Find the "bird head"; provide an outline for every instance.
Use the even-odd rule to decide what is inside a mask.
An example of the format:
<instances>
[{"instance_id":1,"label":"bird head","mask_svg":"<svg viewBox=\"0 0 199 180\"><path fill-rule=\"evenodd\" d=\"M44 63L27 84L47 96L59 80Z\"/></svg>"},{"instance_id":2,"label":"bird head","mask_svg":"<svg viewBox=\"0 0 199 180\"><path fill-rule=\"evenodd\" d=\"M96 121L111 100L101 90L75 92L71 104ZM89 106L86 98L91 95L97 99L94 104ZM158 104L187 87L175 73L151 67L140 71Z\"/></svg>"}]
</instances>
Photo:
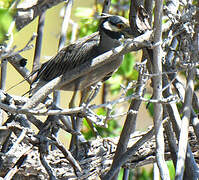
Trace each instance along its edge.
<instances>
[{"instance_id":1,"label":"bird head","mask_svg":"<svg viewBox=\"0 0 199 180\"><path fill-rule=\"evenodd\" d=\"M130 28L129 21L125 18L121 16L106 14L102 14L101 19L101 21L99 29L101 31L103 31L111 37L115 39L118 39L122 37L123 35L125 38L129 38L132 37L132 32Z\"/></svg>"}]
</instances>

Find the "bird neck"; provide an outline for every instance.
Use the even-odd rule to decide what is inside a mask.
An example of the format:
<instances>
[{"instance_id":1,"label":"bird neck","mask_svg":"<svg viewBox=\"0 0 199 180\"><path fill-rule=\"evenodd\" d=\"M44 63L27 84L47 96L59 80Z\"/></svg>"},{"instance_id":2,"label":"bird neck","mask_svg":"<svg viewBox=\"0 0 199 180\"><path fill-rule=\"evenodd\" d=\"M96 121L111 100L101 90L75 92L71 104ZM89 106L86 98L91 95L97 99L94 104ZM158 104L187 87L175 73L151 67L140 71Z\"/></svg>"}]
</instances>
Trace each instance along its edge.
<instances>
[{"instance_id":1,"label":"bird neck","mask_svg":"<svg viewBox=\"0 0 199 180\"><path fill-rule=\"evenodd\" d=\"M108 35L107 32L103 30L103 32L101 29L100 34L100 47L103 47L102 51L104 51L104 52L112 49L120 45L121 45L121 43L119 39L120 37L121 39L121 35L118 35L118 33L116 37L116 34L114 34L116 32L110 32L113 33L111 36L108 31Z\"/></svg>"}]
</instances>

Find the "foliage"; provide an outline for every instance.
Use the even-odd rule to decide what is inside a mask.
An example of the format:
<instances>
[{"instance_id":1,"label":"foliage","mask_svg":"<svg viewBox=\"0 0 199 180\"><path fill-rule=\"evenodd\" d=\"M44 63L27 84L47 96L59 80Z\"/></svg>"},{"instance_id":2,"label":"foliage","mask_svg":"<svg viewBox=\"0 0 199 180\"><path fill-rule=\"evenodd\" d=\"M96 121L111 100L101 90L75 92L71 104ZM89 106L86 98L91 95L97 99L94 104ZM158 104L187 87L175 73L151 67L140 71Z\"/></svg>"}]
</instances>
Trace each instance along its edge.
<instances>
[{"instance_id":1,"label":"foliage","mask_svg":"<svg viewBox=\"0 0 199 180\"><path fill-rule=\"evenodd\" d=\"M145 102L146 106L146 108L147 108L149 113L151 117L153 117L154 111L154 104L149 102ZM148 99L152 98L150 94L145 94L145 98Z\"/></svg>"},{"instance_id":2,"label":"foliage","mask_svg":"<svg viewBox=\"0 0 199 180\"><path fill-rule=\"evenodd\" d=\"M117 120L113 119L109 120L107 124L108 126L108 128L102 127L96 127L96 128L99 133L101 137L113 137L118 136L120 131L121 131L121 128L118 123ZM84 136L87 140L91 139L94 135L92 131L89 126L89 125L85 119L84 120L84 124L86 128L85 128L83 132ZM98 108L98 113L96 114L101 115L106 115L106 110L104 108L100 108L99 110Z\"/></svg>"},{"instance_id":3,"label":"foliage","mask_svg":"<svg viewBox=\"0 0 199 180\"><path fill-rule=\"evenodd\" d=\"M79 25L79 37L83 37L93 33L97 31L98 24L98 20L97 20L93 18L91 17L93 17L93 13L94 13L92 9L90 8L84 8L80 7L76 9L75 14L76 17L80 18Z\"/></svg>"},{"instance_id":4,"label":"foliage","mask_svg":"<svg viewBox=\"0 0 199 180\"><path fill-rule=\"evenodd\" d=\"M0 0L0 8L4 8L9 9L11 6L15 1L16 0Z\"/></svg>"},{"instance_id":5,"label":"foliage","mask_svg":"<svg viewBox=\"0 0 199 180\"><path fill-rule=\"evenodd\" d=\"M10 25L12 21L12 16L9 11L9 10L1 8L0 9L0 43L1 43L8 39L8 32Z\"/></svg>"},{"instance_id":6,"label":"foliage","mask_svg":"<svg viewBox=\"0 0 199 180\"><path fill-rule=\"evenodd\" d=\"M116 73L114 74L113 75L107 82L110 86L110 91L112 95L117 94L119 93L121 89L120 85L123 84L127 85L130 81L135 80L136 80L138 75L137 71L135 71L133 67L134 67L136 60L135 62L135 58L132 53L128 53L130 54L126 54L122 63L120 67ZM131 93L127 93L127 95L131 94L132 92L131 90Z\"/></svg>"},{"instance_id":7,"label":"foliage","mask_svg":"<svg viewBox=\"0 0 199 180\"><path fill-rule=\"evenodd\" d=\"M9 36L8 32L11 24L13 20L13 18L15 14L15 9L14 11L11 7L15 0L0 0L0 43L2 43L9 38Z\"/></svg>"},{"instance_id":8,"label":"foliage","mask_svg":"<svg viewBox=\"0 0 199 180\"><path fill-rule=\"evenodd\" d=\"M175 178L175 168L172 161L167 161L167 165L169 170L170 178L172 180L176 179Z\"/></svg>"},{"instance_id":9,"label":"foliage","mask_svg":"<svg viewBox=\"0 0 199 180\"><path fill-rule=\"evenodd\" d=\"M149 171L144 168L142 168L141 172L138 177L138 180L152 180L153 178L153 170L152 169Z\"/></svg>"}]
</instances>

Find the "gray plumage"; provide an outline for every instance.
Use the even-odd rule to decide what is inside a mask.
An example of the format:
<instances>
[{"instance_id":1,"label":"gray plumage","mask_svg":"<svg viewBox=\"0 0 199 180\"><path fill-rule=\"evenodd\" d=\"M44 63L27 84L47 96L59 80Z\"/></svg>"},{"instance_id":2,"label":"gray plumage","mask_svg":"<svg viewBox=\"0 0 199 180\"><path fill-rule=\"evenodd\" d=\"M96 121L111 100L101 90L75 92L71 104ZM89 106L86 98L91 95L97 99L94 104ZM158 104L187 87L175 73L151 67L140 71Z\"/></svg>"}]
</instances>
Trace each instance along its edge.
<instances>
[{"instance_id":1,"label":"gray plumage","mask_svg":"<svg viewBox=\"0 0 199 180\"><path fill-rule=\"evenodd\" d=\"M130 29L128 24L128 20L120 16L107 15L103 17L99 26L99 32L93 33L92 35L82 38L59 51L57 55L48 61L41 65L41 67L38 71L36 77L33 81L32 87L33 93L42 86L51 80L63 74L88 61L90 61L94 58L120 45L121 43L120 39L129 35L130 37ZM114 60L110 63L107 63L100 67L90 72L85 76L77 79L73 82L61 88L61 90L73 91L76 90L81 90L94 84L100 81L103 81L109 78L114 71L119 67L124 57L120 56Z\"/></svg>"}]
</instances>

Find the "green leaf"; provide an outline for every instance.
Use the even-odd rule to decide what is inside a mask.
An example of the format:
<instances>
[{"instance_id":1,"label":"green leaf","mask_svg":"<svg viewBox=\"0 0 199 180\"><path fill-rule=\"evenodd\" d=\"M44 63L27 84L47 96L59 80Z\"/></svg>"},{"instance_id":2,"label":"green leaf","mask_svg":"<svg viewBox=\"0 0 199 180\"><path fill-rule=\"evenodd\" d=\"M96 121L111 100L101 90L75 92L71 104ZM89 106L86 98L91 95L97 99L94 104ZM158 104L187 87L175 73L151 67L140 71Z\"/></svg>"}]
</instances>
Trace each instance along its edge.
<instances>
[{"instance_id":1,"label":"green leaf","mask_svg":"<svg viewBox=\"0 0 199 180\"><path fill-rule=\"evenodd\" d=\"M106 110L103 108L99 108L97 112L98 115L104 115L105 117L106 113Z\"/></svg>"},{"instance_id":2,"label":"green leaf","mask_svg":"<svg viewBox=\"0 0 199 180\"><path fill-rule=\"evenodd\" d=\"M6 8L6 9L10 8L14 1L17 1L15 0L0 0L0 8Z\"/></svg>"},{"instance_id":3,"label":"green leaf","mask_svg":"<svg viewBox=\"0 0 199 180\"><path fill-rule=\"evenodd\" d=\"M76 8L75 12L75 16L83 18L91 18L93 15L93 10L90 8L83 7L80 7Z\"/></svg>"},{"instance_id":4,"label":"green leaf","mask_svg":"<svg viewBox=\"0 0 199 180\"><path fill-rule=\"evenodd\" d=\"M96 127L98 131L102 137L113 137L118 136L120 131L121 131L121 128L118 123L117 120L111 119L113 120L109 120L108 123L108 128L98 127Z\"/></svg>"},{"instance_id":5,"label":"green leaf","mask_svg":"<svg viewBox=\"0 0 199 180\"><path fill-rule=\"evenodd\" d=\"M92 138L93 136L94 138L94 135L91 129L90 128L89 124L88 123L84 117L83 122L83 126L84 124L85 128L83 128L82 132L86 140L87 139L88 140Z\"/></svg>"},{"instance_id":6,"label":"green leaf","mask_svg":"<svg viewBox=\"0 0 199 180\"><path fill-rule=\"evenodd\" d=\"M80 26L79 33L79 37L83 37L93 33L94 32L96 32L98 27L98 21L90 18L91 19L81 19L81 21L79 23L79 28Z\"/></svg>"},{"instance_id":7,"label":"green leaf","mask_svg":"<svg viewBox=\"0 0 199 180\"><path fill-rule=\"evenodd\" d=\"M8 9L0 8L0 43L1 43L6 40L8 39L8 31L13 18L12 19L12 14Z\"/></svg>"},{"instance_id":8,"label":"green leaf","mask_svg":"<svg viewBox=\"0 0 199 180\"><path fill-rule=\"evenodd\" d=\"M151 180L154 178L151 177L152 173L152 169L149 171L144 168L143 167L141 174L139 175L138 180Z\"/></svg>"},{"instance_id":9,"label":"green leaf","mask_svg":"<svg viewBox=\"0 0 199 180\"><path fill-rule=\"evenodd\" d=\"M149 113L153 118L154 112L154 104L152 103L146 102L146 105ZM143 96L147 99L150 99L151 97L151 95L149 94L145 94L145 96Z\"/></svg>"},{"instance_id":10,"label":"green leaf","mask_svg":"<svg viewBox=\"0 0 199 180\"><path fill-rule=\"evenodd\" d=\"M172 180L176 179L175 178L175 168L172 161L170 160L171 161L167 161L167 165L169 170L170 178Z\"/></svg>"},{"instance_id":11,"label":"green leaf","mask_svg":"<svg viewBox=\"0 0 199 180\"><path fill-rule=\"evenodd\" d=\"M122 63L120 67L116 73L123 76L125 80L127 77L127 79L136 80L138 75L137 71L133 69L135 68L134 67L136 60L135 62L135 58L131 53L127 53L129 54L126 54Z\"/></svg>"},{"instance_id":12,"label":"green leaf","mask_svg":"<svg viewBox=\"0 0 199 180\"><path fill-rule=\"evenodd\" d=\"M110 88L111 94L117 94L120 90L121 87L120 86L122 82L122 77L116 73L106 82L110 85Z\"/></svg>"},{"instance_id":13,"label":"green leaf","mask_svg":"<svg viewBox=\"0 0 199 180\"><path fill-rule=\"evenodd\" d=\"M133 56L129 53L130 54L126 54L122 63L120 67L117 72L117 73L121 75L128 76L130 74L131 74L134 64L135 60L134 62Z\"/></svg>"}]
</instances>

